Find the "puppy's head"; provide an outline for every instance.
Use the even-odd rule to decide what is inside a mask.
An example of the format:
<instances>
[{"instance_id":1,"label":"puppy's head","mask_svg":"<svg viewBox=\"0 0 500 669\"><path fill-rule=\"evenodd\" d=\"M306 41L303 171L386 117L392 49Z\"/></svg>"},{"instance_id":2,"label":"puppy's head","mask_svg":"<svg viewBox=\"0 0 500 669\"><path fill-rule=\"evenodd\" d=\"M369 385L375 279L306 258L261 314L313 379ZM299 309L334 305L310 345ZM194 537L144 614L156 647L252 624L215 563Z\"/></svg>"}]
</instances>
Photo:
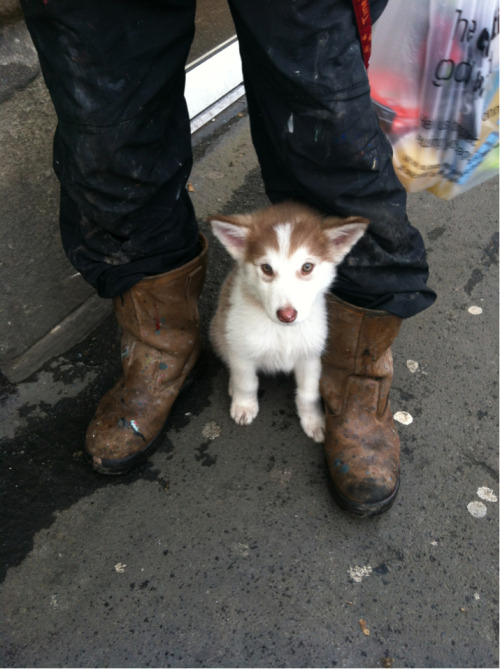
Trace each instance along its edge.
<instances>
[{"instance_id":1,"label":"puppy's head","mask_svg":"<svg viewBox=\"0 0 500 669\"><path fill-rule=\"evenodd\" d=\"M369 223L367 219L353 216L344 219L330 216L322 216L305 205L294 203L283 203L250 214L213 217L209 219L213 232L237 263L245 288L262 306L273 321L288 324L301 321L307 318L318 296L325 293L335 278L336 268L364 233Z\"/></svg>"}]
</instances>

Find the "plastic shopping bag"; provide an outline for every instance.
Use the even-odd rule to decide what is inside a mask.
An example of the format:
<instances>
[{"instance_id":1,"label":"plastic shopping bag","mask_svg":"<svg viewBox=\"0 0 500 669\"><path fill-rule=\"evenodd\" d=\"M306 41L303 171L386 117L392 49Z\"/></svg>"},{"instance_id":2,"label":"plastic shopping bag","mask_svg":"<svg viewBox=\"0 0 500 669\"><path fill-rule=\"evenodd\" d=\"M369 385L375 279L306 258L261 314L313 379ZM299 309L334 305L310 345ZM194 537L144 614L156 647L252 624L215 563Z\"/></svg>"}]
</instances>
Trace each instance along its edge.
<instances>
[{"instance_id":1,"label":"plastic shopping bag","mask_svg":"<svg viewBox=\"0 0 500 669\"><path fill-rule=\"evenodd\" d=\"M499 72L498 53L499 11L498 0L390 0L385 12L374 26L369 74L372 96L381 124L393 147L395 171L408 192L414 192L426 189L445 199L449 199L498 174L499 98Z\"/></svg>"}]
</instances>

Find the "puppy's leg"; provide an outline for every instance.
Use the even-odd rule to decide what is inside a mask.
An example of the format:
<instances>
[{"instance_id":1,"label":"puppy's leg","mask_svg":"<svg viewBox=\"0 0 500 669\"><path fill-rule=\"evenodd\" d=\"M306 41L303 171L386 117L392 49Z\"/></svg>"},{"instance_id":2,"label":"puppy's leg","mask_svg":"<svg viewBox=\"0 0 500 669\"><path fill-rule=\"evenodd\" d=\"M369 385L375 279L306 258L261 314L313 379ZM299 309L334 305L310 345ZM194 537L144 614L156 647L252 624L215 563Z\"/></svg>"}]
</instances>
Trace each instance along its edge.
<instances>
[{"instance_id":1,"label":"puppy's leg","mask_svg":"<svg viewBox=\"0 0 500 669\"><path fill-rule=\"evenodd\" d=\"M321 359L319 357L300 360L295 367L295 373L297 385L296 405L302 428L306 434L316 442L320 442L324 441L325 428L325 420L321 405L319 386L321 371Z\"/></svg>"},{"instance_id":2,"label":"puppy's leg","mask_svg":"<svg viewBox=\"0 0 500 669\"><path fill-rule=\"evenodd\" d=\"M230 377L229 386L229 393L232 398L230 414L237 424L243 425L247 425L251 423L258 414L258 401L257 397L258 383L258 379L255 366L251 363L240 360L229 360Z\"/></svg>"}]
</instances>

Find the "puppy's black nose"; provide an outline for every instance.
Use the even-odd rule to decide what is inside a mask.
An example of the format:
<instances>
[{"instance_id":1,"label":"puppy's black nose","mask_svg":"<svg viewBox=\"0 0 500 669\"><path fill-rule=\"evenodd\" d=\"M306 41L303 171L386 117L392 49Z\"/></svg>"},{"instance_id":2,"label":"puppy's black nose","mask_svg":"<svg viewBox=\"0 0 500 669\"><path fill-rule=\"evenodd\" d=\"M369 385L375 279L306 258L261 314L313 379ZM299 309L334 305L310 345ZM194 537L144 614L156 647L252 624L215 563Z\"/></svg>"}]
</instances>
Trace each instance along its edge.
<instances>
[{"instance_id":1,"label":"puppy's black nose","mask_svg":"<svg viewBox=\"0 0 500 669\"><path fill-rule=\"evenodd\" d=\"M296 320L297 315L297 311L292 307L285 307L277 311L277 316L280 321L286 323L290 323Z\"/></svg>"}]
</instances>

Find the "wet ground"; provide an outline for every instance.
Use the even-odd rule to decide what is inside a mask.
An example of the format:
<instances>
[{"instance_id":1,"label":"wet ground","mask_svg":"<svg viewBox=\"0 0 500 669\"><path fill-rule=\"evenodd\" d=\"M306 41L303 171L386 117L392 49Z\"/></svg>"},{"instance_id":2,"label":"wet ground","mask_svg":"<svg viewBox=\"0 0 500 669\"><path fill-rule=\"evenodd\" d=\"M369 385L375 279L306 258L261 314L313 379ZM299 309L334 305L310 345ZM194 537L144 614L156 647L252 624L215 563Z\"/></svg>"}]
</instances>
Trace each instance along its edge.
<instances>
[{"instance_id":1,"label":"wet ground","mask_svg":"<svg viewBox=\"0 0 500 669\"><path fill-rule=\"evenodd\" d=\"M498 182L494 180L447 203L425 193L410 197L409 213L426 241L438 301L432 309L406 323L394 347L395 375L391 399L393 410L408 412L414 421L399 426L402 445L402 485L395 506L385 515L369 520L355 519L339 509L331 497L321 448L302 433L294 409L294 386L288 377L261 379L261 414L249 428L237 427L228 416L227 373L209 351L207 374L175 404L166 438L149 462L125 478L105 478L90 471L82 455L82 440L97 401L119 372L119 336L112 317L84 342L16 386L1 382L1 488L1 666L220 667L498 667ZM207 213L242 211L266 204L244 114L225 131L199 143L192 179L193 196L205 233ZM204 330L208 324L229 262L211 236L210 271L200 306Z\"/></svg>"}]
</instances>

